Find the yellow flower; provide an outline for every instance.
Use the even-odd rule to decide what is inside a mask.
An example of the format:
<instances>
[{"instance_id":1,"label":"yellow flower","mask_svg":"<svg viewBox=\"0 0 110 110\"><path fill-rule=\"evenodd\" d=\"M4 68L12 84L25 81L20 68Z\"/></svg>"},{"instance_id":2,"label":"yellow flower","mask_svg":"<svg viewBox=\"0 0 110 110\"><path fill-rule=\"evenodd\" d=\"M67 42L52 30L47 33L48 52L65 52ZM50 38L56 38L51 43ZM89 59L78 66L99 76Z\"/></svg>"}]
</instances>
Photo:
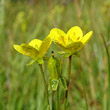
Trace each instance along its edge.
<instances>
[{"instance_id":1,"label":"yellow flower","mask_svg":"<svg viewBox=\"0 0 110 110\"><path fill-rule=\"evenodd\" d=\"M83 36L83 33L81 29L79 28L81 27L75 26L73 27L66 33L63 31L57 28L53 28L50 32L50 35L54 43L56 44L61 48L62 48L63 51L72 55L73 54L81 49L90 38L93 32L91 31L87 33L87 34Z\"/></svg>"},{"instance_id":2,"label":"yellow flower","mask_svg":"<svg viewBox=\"0 0 110 110\"><path fill-rule=\"evenodd\" d=\"M30 57L36 61L38 61L42 59L46 52L49 48L52 42L51 38L52 37L48 36L43 40L45 41L42 41L38 39L34 39L27 44L24 43L20 45L13 45L14 49L18 51L20 53Z\"/></svg>"}]
</instances>

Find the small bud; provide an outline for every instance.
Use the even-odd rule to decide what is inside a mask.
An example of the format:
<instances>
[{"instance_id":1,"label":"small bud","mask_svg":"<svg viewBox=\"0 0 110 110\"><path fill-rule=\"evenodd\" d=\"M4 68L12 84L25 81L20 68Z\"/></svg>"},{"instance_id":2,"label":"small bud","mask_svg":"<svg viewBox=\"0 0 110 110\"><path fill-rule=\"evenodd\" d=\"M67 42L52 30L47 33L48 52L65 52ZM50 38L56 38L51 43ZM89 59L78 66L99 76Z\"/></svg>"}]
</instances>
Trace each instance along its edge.
<instances>
[{"instance_id":1,"label":"small bud","mask_svg":"<svg viewBox=\"0 0 110 110\"><path fill-rule=\"evenodd\" d=\"M52 56L53 58L54 56L54 51L51 52Z\"/></svg>"},{"instance_id":2,"label":"small bud","mask_svg":"<svg viewBox=\"0 0 110 110\"><path fill-rule=\"evenodd\" d=\"M52 50L52 57L49 59L48 66L50 77L53 79L59 79L60 75L60 64L57 58L55 58L54 53Z\"/></svg>"}]
</instances>

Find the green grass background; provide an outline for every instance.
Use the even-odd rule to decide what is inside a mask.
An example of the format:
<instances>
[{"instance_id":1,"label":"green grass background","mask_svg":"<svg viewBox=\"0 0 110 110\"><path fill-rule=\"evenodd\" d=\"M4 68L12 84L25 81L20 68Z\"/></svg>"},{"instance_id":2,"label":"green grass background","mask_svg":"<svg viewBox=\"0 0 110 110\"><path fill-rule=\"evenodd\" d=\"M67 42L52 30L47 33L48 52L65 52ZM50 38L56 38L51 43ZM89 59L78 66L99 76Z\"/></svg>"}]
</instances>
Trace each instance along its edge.
<instances>
[{"instance_id":1,"label":"green grass background","mask_svg":"<svg viewBox=\"0 0 110 110\"><path fill-rule=\"evenodd\" d=\"M108 59L104 43L102 36L104 36L105 41L107 45L108 51L110 47L110 0L106 1L102 0L26 0L0 0L0 110L46 110L46 99L44 92L44 87L43 82L39 68L37 63L31 66L26 65L30 60L30 58L21 54L17 52L13 49L13 44L28 43L31 39L37 38L42 40L48 35L50 30L54 27L60 28L66 32L73 26L80 26L85 34L92 30L93 34L91 38L84 48L82 49L80 57L72 57L72 70L69 94L69 110L85 110L86 107L83 84L84 84L86 89L89 108L89 110L106 110L106 105L108 81L108 67ZM58 47L53 44L46 55L50 57L51 55L51 50L55 51L55 55L61 59L62 63L62 73L67 79L68 63L68 58L63 58L57 54L57 51L60 50ZM63 105L64 107L64 102L63 97L64 93L63 90L60 94L60 110L64 110ZM48 74L47 65L48 61L45 61L44 66L43 64L44 68L47 78ZM51 95L51 91L49 94Z\"/></svg>"}]
</instances>

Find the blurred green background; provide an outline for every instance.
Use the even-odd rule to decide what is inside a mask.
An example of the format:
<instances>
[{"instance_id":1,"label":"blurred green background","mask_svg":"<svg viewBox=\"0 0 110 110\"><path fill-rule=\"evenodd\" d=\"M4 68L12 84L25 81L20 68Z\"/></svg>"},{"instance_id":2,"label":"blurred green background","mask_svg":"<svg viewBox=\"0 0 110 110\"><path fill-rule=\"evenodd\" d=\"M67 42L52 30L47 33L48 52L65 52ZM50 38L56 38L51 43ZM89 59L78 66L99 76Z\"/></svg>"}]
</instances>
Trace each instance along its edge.
<instances>
[{"instance_id":1,"label":"blurred green background","mask_svg":"<svg viewBox=\"0 0 110 110\"><path fill-rule=\"evenodd\" d=\"M54 27L60 28L66 32L73 26L79 26L83 29L84 34L92 30L93 32L92 37L81 52L81 57L77 58L78 57L72 57L72 70L70 86L69 99L69 110L85 110L86 105L85 101L83 83L87 92L87 96L89 108L89 110L106 110L106 102L107 96L106 92L108 85L108 69L110 68L108 64L109 60L108 55L106 50L110 48L110 0L106 1L102 0L0 0L0 110L46 110L46 101L44 91L44 87L43 82L39 68L37 63L31 66L26 65L30 60L30 58L26 56L20 54L13 49L13 44L27 43L34 38L38 38L42 40L48 35L50 30ZM61 59L62 63L62 72L63 76L67 77L68 65L68 58L63 59L62 57L57 55L58 48L53 43L47 54L50 58L51 54L51 50L55 51L55 55ZM60 110L64 110L63 105L64 107L64 101L63 99L64 93L63 90L60 94ZM46 77L48 77L48 73L47 66L48 61L45 61L44 65L44 69L46 73ZM83 79L81 76L82 73Z\"/></svg>"}]
</instances>

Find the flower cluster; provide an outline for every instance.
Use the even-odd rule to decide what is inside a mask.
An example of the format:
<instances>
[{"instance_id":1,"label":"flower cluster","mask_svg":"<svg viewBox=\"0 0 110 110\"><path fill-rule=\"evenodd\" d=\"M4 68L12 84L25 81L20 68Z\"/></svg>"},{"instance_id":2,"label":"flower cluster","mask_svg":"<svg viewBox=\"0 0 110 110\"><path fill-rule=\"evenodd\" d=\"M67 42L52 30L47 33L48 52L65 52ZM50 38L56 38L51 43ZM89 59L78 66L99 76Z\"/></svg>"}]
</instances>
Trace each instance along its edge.
<instances>
[{"instance_id":1,"label":"flower cluster","mask_svg":"<svg viewBox=\"0 0 110 110\"><path fill-rule=\"evenodd\" d=\"M81 50L84 46L87 41L88 41L91 36L93 32L91 31L87 33L87 34L83 36L83 33L79 26L75 26L73 27L66 33L63 31L57 28L53 28L50 32L48 36L42 41L38 39L34 39L27 44L24 43L20 45L14 45L14 48L19 52L30 57L39 63L39 60L43 59L44 56L46 52L49 48L51 45L52 41L62 49L63 51L64 52L70 55L72 55L76 52Z\"/></svg>"}]
</instances>

